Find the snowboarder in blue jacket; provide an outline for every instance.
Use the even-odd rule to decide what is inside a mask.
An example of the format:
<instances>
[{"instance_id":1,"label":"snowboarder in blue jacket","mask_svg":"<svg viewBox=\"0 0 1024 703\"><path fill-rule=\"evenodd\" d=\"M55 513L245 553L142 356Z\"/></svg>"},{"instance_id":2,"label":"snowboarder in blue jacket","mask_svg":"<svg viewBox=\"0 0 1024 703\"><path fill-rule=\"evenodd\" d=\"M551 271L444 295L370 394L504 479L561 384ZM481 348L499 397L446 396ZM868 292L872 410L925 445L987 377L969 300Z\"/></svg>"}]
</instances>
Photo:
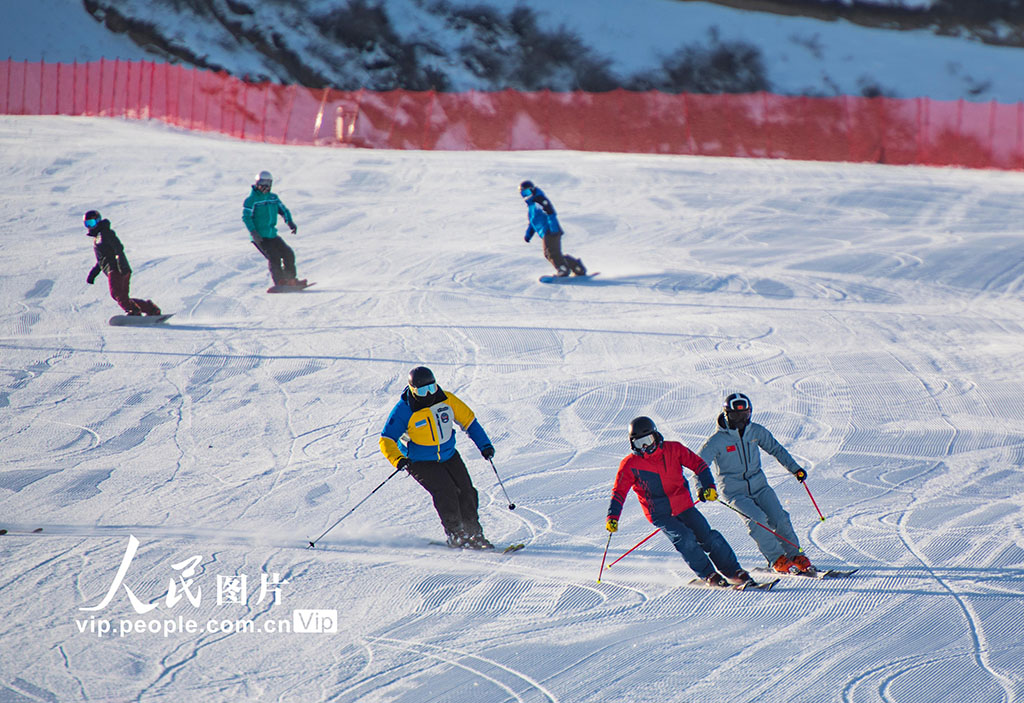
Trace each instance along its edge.
<instances>
[{"instance_id":1,"label":"snowboarder in blue jacket","mask_svg":"<svg viewBox=\"0 0 1024 703\"><path fill-rule=\"evenodd\" d=\"M564 233L558 221L557 214L552 204L543 191L535 186L531 180L525 180L520 185L520 193L528 207L528 223L524 238L528 244L535 233L539 235L543 242L545 258L554 266L558 277L565 277L570 275L585 276L587 271L581 260L562 253L561 240Z\"/></svg>"}]
</instances>

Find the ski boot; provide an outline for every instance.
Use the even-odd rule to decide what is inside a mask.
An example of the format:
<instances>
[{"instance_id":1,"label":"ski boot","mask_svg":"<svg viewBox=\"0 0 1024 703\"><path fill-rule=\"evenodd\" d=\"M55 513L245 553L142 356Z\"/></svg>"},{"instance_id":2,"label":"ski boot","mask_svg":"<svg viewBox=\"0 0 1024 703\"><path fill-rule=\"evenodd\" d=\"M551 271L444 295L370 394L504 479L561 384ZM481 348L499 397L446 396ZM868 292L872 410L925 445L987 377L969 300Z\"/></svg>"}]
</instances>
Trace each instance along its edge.
<instances>
[{"instance_id":1,"label":"ski boot","mask_svg":"<svg viewBox=\"0 0 1024 703\"><path fill-rule=\"evenodd\" d=\"M470 535L467 542L466 547L473 549L484 550L494 549L494 545L487 540L481 531L477 533Z\"/></svg>"},{"instance_id":2,"label":"ski boot","mask_svg":"<svg viewBox=\"0 0 1024 703\"><path fill-rule=\"evenodd\" d=\"M776 572L786 574L791 573L792 568L795 566L793 560L784 554L777 559L772 565L772 569Z\"/></svg>"},{"instance_id":3,"label":"ski boot","mask_svg":"<svg viewBox=\"0 0 1024 703\"><path fill-rule=\"evenodd\" d=\"M793 567L801 573L811 576L816 574L817 570L810 561L803 553L792 558Z\"/></svg>"},{"instance_id":4,"label":"ski boot","mask_svg":"<svg viewBox=\"0 0 1024 703\"><path fill-rule=\"evenodd\" d=\"M446 531L446 540L447 546L454 549L465 548L469 546L469 537L465 532L459 531Z\"/></svg>"},{"instance_id":5,"label":"ski boot","mask_svg":"<svg viewBox=\"0 0 1024 703\"><path fill-rule=\"evenodd\" d=\"M734 585L742 586L753 581L753 579L747 571L741 569L727 580Z\"/></svg>"},{"instance_id":6,"label":"ski boot","mask_svg":"<svg viewBox=\"0 0 1024 703\"><path fill-rule=\"evenodd\" d=\"M729 587L729 582L721 575L717 572L713 572L703 579L708 586L715 587Z\"/></svg>"},{"instance_id":7,"label":"ski boot","mask_svg":"<svg viewBox=\"0 0 1024 703\"><path fill-rule=\"evenodd\" d=\"M587 276L587 270L583 263L581 259L576 259L574 264L571 265L572 273L576 276Z\"/></svg>"}]
</instances>

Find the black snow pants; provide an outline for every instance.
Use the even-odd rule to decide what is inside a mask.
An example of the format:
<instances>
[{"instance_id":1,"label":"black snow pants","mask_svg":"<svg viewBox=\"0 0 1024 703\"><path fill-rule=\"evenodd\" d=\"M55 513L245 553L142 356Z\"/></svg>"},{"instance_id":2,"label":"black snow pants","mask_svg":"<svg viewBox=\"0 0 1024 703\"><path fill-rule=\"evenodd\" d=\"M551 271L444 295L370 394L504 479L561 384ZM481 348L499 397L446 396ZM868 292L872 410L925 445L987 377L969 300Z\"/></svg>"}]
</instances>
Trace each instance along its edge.
<instances>
[{"instance_id":1,"label":"black snow pants","mask_svg":"<svg viewBox=\"0 0 1024 703\"><path fill-rule=\"evenodd\" d=\"M294 252L280 236L271 238L259 238L259 243L253 241L254 245L268 261L268 267L274 284L279 285L297 277Z\"/></svg>"},{"instance_id":2,"label":"black snow pants","mask_svg":"<svg viewBox=\"0 0 1024 703\"><path fill-rule=\"evenodd\" d=\"M457 451L451 458L442 462L410 462L407 471L431 494L435 509L447 534L464 532L469 535L476 535L482 532L478 517L478 494L473 484L467 469Z\"/></svg>"}]
</instances>

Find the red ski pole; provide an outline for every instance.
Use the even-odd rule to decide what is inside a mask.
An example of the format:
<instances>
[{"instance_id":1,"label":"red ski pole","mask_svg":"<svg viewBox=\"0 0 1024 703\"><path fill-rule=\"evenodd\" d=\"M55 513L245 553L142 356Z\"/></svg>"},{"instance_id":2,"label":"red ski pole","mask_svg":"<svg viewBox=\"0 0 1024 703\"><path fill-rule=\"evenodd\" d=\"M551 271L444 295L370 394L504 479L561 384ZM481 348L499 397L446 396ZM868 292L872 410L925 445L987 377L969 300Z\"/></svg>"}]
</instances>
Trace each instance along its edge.
<instances>
[{"instance_id":1,"label":"red ski pole","mask_svg":"<svg viewBox=\"0 0 1024 703\"><path fill-rule=\"evenodd\" d=\"M605 567L605 563L609 547L612 534L613 533L609 532L608 538L602 559L601 567L597 581L597 583L601 583L601 576Z\"/></svg>"},{"instance_id":2,"label":"red ski pole","mask_svg":"<svg viewBox=\"0 0 1024 703\"><path fill-rule=\"evenodd\" d=\"M826 519L822 514L816 502L807 485L806 480L801 482L804 486L811 500L811 501L819 515L822 522Z\"/></svg>"},{"instance_id":3,"label":"red ski pole","mask_svg":"<svg viewBox=\"0 0 1024 703\"><path fill-rule=\"evenodd\" d=\"M755 520L726 502L719 500L718 503L724 505L746 519L753 522L782 540L790 544L798 549L802 553L803 549L796 544L789 540L770 528L756 520Z\"/></svg>"},{"instance_id":4,"label":"red ski pole","mask_svg":"<svg viewBox=\"0 0 1024 703\"><path fill-rule=\"evenodd\" d=\"M639 547L648 540L660 532L660 529L656 529L655 531L650 534L634 546L611 563L607 566L609 568L633 551Z\"/></svg>"}]
</instances>

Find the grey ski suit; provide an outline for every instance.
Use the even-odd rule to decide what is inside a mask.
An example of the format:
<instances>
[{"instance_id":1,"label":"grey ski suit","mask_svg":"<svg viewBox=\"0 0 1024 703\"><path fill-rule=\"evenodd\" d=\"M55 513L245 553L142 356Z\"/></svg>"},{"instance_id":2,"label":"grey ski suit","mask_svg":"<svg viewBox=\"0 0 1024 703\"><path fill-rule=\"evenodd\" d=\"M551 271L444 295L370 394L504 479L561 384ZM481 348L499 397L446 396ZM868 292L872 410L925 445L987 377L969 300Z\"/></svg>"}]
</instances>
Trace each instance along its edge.
<instances>
[{"instance_id":1,"label":"grey ski suit","mask_svg":"<svg viewBox=\"0 0 1024 703\"><path fill-rule=\"evenodd\" d=\"M719 491L725 500L752 519L747 521L748 532L765 558L772 564L784 553L791 558L800 553L799 542L788 515L768 482L761 465L760 449L764 449L793 474L802 469L789 453L764 426L751 421L742 432L727 427L724 412L717 419L718 430L704 444L697 454L713 468ZM788 544L754 522L762 522L794 544Z\"/></svg>"}]
</instances>

